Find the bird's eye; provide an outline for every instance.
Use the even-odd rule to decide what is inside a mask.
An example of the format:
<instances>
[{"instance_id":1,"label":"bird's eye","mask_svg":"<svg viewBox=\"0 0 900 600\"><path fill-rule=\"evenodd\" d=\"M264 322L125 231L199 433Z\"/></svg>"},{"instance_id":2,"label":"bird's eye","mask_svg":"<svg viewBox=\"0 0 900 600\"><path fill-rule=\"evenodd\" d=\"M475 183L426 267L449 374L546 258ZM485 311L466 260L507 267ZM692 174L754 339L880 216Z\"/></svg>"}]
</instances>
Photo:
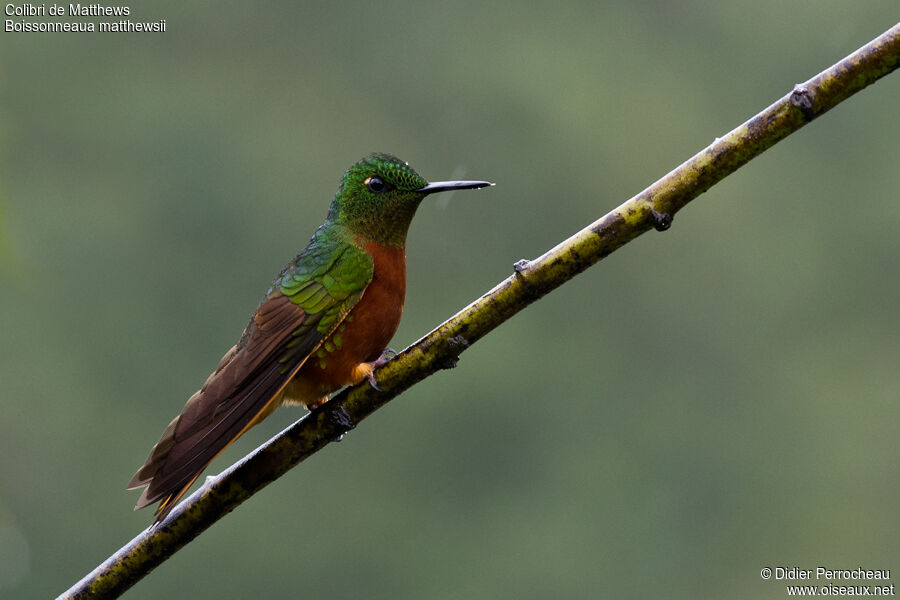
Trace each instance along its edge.
<instances>
[{"instance_id":1,"label":"bird's eye","mask_svg":"<svg viewBox=\"0 0 900 600\"><path fill-rule=\"evenodd\" d=\"M378 193L382 192L386 190L388 186L380 177L373 176L366 179L364 183L369 191L374 193Z\"/></svg>"}]
</instances>

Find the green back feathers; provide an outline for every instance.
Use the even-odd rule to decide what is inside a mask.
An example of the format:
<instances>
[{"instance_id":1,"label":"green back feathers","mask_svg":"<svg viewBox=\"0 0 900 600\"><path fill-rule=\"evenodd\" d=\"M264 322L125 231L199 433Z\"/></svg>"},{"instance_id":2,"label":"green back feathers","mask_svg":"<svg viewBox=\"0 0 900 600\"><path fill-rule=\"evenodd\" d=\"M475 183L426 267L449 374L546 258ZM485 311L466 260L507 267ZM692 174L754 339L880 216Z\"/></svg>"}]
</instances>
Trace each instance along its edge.
<instances>
[{"instance_id":1,"label":"green back feathers","mask_svg":"<svg viewBox=\"0 0 900 600\"><path fill-rule=\"evenodd\" d=\"M309 315L315 315L316 328L320 334L327 334L355 303L373 277L373 262L371 256L352 244L343 243L323 227L319 229L307 248L285 267L273 287L289 298Z\"/></svg>"}]
</instances>

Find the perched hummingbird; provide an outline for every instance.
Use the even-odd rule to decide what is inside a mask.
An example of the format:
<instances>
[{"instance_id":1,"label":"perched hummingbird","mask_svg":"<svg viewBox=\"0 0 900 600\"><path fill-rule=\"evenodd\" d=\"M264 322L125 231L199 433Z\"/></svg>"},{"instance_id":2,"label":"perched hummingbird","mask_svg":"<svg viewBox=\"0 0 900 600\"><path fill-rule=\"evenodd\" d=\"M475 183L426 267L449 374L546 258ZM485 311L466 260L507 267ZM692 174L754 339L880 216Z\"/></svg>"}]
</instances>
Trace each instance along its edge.
<instances>
[{"instance_id":1,"label":"perched hummingbird","mask_svg":"<svg viewBox=\"0 0 900 600\"><path fill-rule=\"evenodd\" d=\"M357 384L371 375L401 319L406 287L405 243L409 225L421 201L428 194L450 190L480 188L494 184L483 181L452 181L428 183L406 163L389 154L375 153L359 161L346 172L332 202L325 223L317 229L307 247L285 266L265 295L237 344L227 352L201 389L188 400L181 414L172 420L129 485L129 489L145 488L135 507L135 511L161 500L156 510L156 523L163 519L212 460L242 434L284 404L315 408L327 401L329 394L344 386Z\"/></svg>"}]
</instances>

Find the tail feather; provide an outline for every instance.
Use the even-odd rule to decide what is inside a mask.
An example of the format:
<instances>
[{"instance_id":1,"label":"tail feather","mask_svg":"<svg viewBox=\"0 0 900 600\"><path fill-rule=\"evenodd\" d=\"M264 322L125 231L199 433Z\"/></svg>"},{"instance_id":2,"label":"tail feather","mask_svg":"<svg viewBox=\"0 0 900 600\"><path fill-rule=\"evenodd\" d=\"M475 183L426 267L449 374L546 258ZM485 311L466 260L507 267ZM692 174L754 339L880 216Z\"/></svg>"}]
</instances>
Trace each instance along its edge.
<instances>
[{"instance_id":1,"label":"tail feather","mask_svg":"<svg viewBox=\"0 0 900 600\"><path fill-rule=\"evenodd\" d=\"M297 349L302 350L301 359L287 369L279 360L288 344L296 339L291 335L306 318L305 311L280 294L265 301L249 325L240 343L229 351L201 389L188 400L182 413L173 419L151 451L147 459L128 484L128 490L146 486L136 504L135 511L159 501L156 522L161 521L213 459L254 424L266 416L280 404L282 390L310 353L321 343L321 334L306 337Z\"/></svg>"}]
</instances>

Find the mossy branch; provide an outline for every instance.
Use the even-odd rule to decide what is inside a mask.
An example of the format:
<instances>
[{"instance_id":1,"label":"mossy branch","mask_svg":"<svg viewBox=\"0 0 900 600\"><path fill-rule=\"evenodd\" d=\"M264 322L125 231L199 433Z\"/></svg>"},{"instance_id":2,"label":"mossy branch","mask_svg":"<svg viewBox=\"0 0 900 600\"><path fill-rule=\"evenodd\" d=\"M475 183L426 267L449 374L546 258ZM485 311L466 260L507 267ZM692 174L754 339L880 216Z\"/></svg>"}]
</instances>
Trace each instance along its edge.
<instances>
[{"instance_id":1,"label":"mossy branch","mask_svg":"<svg viewBox=\"0 0 900 600\"><path fill-rule=\"evenodd\" d=\"M345 390L320 408L305 416L217 477L208 478L204 485L172 511L163 522L142 532L59 598L115 598L248 497L332 441L337 440L373 412L411 386L439 370L453 366L462 352L511 316L646 231L668 229L675 214L694 198L765 150L900 65L900 23L848 57L804 83L743 124L723 136L640 193L535 260L516 263L514 273L375 372L382 391L376 391L366 383Z\"/></svg>"}]
</instances>

